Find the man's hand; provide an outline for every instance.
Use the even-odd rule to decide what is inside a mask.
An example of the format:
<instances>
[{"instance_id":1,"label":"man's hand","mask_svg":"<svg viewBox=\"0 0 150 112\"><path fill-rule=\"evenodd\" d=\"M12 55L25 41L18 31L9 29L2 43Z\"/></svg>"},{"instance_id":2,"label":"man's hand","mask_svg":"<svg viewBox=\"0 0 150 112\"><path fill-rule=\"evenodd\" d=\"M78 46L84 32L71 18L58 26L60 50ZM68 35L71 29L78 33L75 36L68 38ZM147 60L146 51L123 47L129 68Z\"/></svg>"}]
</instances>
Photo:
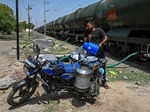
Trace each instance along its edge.
<instances>
[{"instance_id":1,"label":"man's hand","mask_svg":"<svg viewBox=\"0 0 150 112\"><path fill-rule=\"evenodd\" d=\"M101 48L105 42L106 43L108 40L108 38L105 34L104 40L100 43L99 44L100 49Z\"/></svg>"},{"instance_id":2,"label":"man's hand","mask_svg":"<svg viewBox=\"0 0 150 112\"><path fill-rule=\"evenodd\" d=\"M102 43L100 43L99 46L99 48L102 48Z\"/></svg>"}]
</instances>

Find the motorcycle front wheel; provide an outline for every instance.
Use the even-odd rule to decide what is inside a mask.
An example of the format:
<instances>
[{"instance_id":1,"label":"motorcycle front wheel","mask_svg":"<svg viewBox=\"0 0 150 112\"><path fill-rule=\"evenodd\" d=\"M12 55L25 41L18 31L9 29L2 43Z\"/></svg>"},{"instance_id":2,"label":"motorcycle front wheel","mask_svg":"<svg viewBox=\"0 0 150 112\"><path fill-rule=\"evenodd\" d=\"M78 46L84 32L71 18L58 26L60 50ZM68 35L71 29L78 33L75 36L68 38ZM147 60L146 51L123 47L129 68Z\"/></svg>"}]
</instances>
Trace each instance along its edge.
<instances>
[{"instance_id":1,"label":"motorcycle front wheel","mask_svg":"<svg viewBox=\"0 0 150 112\"><path fill-rule=\"evenodd\" d=\"M30 86L30 85L26 83L26 84L14 89L13 87L9 95L8 96L7 101L9 105L15 106L20 104L28 100L34 93L37 87L37 85L34 85Z\"/></svg>"}]
</instances>

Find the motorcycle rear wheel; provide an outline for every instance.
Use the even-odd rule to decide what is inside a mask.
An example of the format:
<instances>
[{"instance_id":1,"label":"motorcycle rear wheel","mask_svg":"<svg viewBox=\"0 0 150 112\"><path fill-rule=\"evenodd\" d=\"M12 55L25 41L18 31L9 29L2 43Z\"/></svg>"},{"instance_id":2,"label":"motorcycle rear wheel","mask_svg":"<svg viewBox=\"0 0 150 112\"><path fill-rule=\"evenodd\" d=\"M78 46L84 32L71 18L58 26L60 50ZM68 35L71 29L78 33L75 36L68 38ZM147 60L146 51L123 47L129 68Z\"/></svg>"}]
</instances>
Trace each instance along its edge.
<instances>
[{"instance_id":1,"label":"motorcycle rear wheel","mask_svg":"<svg viewBox=\"0 0 150 112\"><path fill-rule=\"evenodd\" d=\"M30 86L27 84L24 85L16 89L12 88L12 89L9 95L8 96L7 101L9 105L15 106L20 104L28 100L34 93L37 87L37 85ZM15 95L18 93L18 94L16 97ZM17 100L16 101L17 98L21 98Z\"/></svg>"}]
</instances>

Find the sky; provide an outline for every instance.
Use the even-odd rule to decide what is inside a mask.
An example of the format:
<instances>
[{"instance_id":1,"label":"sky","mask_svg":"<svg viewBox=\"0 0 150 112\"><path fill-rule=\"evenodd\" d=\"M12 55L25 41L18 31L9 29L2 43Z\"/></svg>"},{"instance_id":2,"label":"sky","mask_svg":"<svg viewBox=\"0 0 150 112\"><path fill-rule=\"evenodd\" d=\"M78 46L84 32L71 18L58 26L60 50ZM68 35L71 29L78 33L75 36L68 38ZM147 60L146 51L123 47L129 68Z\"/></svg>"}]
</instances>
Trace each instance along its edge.
<instances>
[{"instance_id":1,"label":"sky","mask_svg":"<svg viewBox=\"0 0 150 112\"><path fill-rule=\"evenodd\" d=\"M101 1L99 0L45 0L46 2L46 20L48 24L51 21L55 20L59 17L66 15L74 11L79 8L82 8L96 2ZM44 24L44 0L29 0L30 7L32 7L32 10L30 10L31 22L34 23L36 27L38 27ZM28 0L18 0L19 2L19 20L22 21L27 21L28 16L27 15ZM16 0L0 0L0 3L2 3L6 4L14 10L14 14L15 13L16 5L15 7Z\"/></svg>"}]
</instances>

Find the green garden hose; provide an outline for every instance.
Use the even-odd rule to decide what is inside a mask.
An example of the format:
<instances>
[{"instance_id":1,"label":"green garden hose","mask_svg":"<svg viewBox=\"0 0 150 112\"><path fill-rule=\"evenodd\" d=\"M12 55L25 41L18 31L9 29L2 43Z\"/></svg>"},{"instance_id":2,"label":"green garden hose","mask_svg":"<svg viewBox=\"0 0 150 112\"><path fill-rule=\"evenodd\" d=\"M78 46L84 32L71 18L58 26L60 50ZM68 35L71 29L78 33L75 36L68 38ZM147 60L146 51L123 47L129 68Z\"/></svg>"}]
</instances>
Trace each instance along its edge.
<instances>
[{"instance_id":1,"label":"green garden hose","mask_svg":"<svg viewBox=\"0 0 150 112\"><path fill-rule=\"evenodd\" d=\"M137 52L133 52L135 53L132 53L121 60L117 63L109 65L106 65L106 68L112 68L117 66L124 62L131 57L137 55ZM65 59L69 58L69 56L64 56L60 58L59 61L63 61ZM66 39L62 45L66 44L70 38L70 37Z\"/></svg>"},{"instance_id":2,"label":"green garden hose","mask_svg":"<svg viewBox=\"0 0 150 112\"><path fill-rule=\"evenodd\" d=\"M111 68L115 67L124 62L131 57L137 55L137 52L135 52L127 56L121 60L117 63L109 65L106 65L106 68ZM63 61L64 59L69 58L69 56L65 56L61 58L60 57L59 61Z\"/></svg>"},{"instance_id":3,"label":"green garden hose","mask_svg":"<svg viewBox=\"0 0 150 112\"><path fill-rule=\"evenodd\" d=\"M65 40L64 41L61 45L60 43L60 46L64 46L68 41L71 37L70 37Z\"/></svg>"},{"instance_id":4,"label":"green garden hose","mask_svg":"<svg viewBox=\"0 0 150 112\"><path fill-rule=\"evenodd\" d=\"M65 59L70 57L68 56L64 56L60 58L59 61L63 61Z\"/></svg>"},{"instance_id":5,"label":"green garden hose","mask_svg":"<svg viewBox=\"0 0 150 112\"><path fill-rule=\"evenodd\" d=\"M117 63L109 65L106 65L106 68L112 68L119 65L120 64L124 62L131 57L138 54L136 53L138 52L135 52L127 56L121 60Z\"/></svg>"}]
</instances>

